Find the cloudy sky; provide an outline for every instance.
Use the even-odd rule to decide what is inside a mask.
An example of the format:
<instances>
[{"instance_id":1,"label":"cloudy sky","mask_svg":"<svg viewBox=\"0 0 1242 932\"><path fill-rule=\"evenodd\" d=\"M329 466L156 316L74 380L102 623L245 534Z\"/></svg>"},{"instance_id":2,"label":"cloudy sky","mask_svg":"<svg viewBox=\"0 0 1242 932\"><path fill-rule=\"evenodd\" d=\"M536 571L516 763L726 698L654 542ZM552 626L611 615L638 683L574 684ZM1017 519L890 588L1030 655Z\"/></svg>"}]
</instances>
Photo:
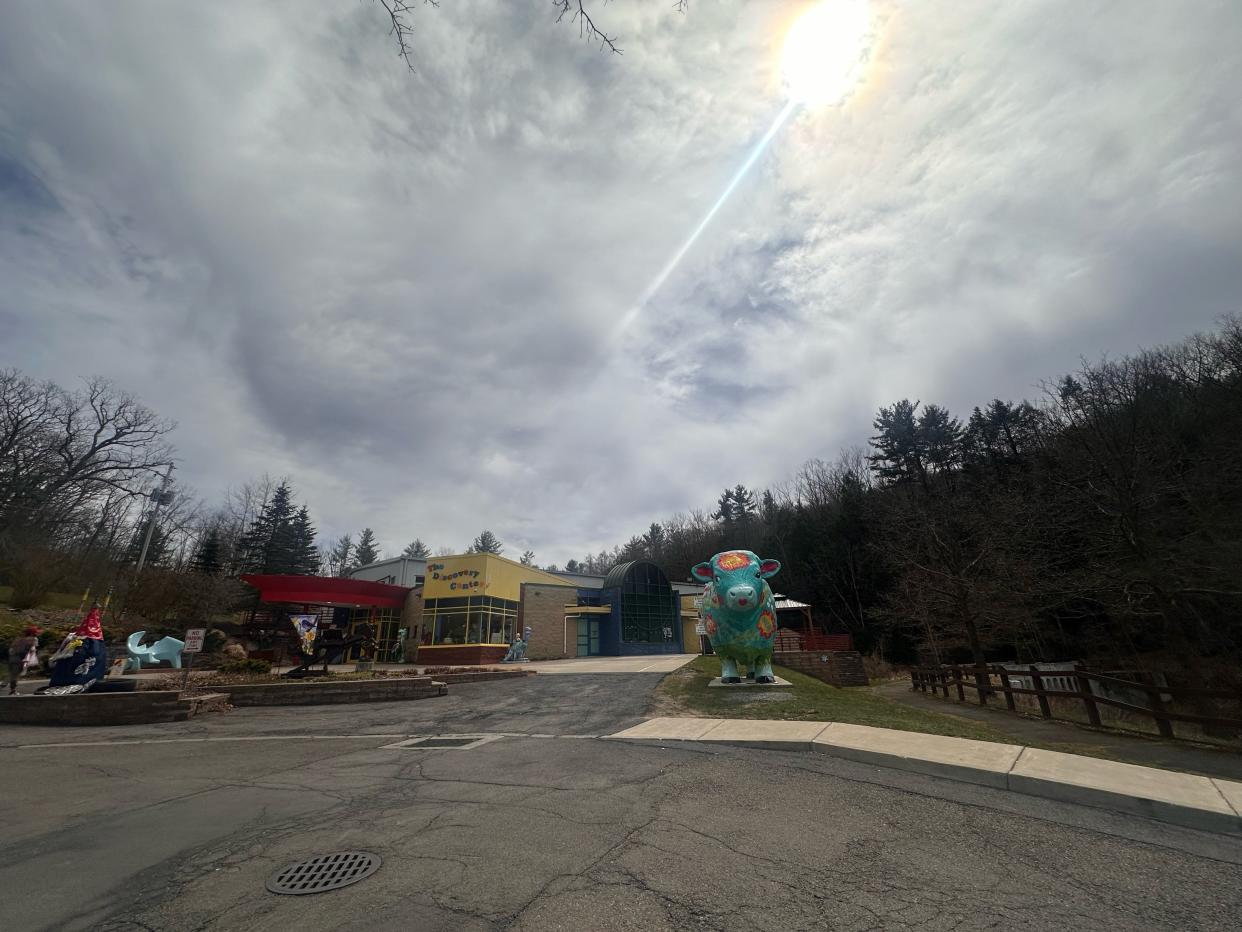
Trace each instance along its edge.
<instances>
[{"instance_id":1,"label":"cloudy sky","mask_svg":"<svg viewBox=\"0 0 1242 932\"><path fill-rule=\"evenodd\" d=\"M779 51L802 2L711 0L677 15L666 0L615 0L592 10L625 54L601 53L539 0L448 0L415 10L415 74L396 59L383 12L372 0L57 3L15 0L0 5L0 363L65 383L103 373L179 423L180 478L208 499L259 473L289 474L326 536L371 525L390 554L414 538L461 549L481 527L492 527L514 555L529 546L546 563L611 546L674 511L710 505L723 485L780 482L802 461L866 441L875 407L905 396L943 402L962 414L993 397L1027 397L1079 359L1172 341L1242 306L1242 6L1232 0L995 3L990 0L874 0L875 38L861 83L841 106L795 112L683 262L627 328L620 325L783 107Z\"/></svg>"}]
</instances>

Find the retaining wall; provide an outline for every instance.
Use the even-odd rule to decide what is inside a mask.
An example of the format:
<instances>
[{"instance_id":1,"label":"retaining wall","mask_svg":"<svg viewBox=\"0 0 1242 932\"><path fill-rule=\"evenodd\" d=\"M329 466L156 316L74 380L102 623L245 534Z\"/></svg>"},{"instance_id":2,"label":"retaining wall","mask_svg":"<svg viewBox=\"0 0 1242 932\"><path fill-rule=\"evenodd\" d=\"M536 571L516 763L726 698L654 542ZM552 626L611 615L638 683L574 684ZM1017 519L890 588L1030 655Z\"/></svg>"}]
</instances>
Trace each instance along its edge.
<instances>
[{"instance_id":1,"label":"retaining wall","mask_svg":"<svg viewBox=\"0 0 1242 932\"><path fill-rule=\"evenodd\" d=\"M231 705L236 707L257 706L312 705L396 701L419 699L446 694L448 688L443 682L435 681L428 675L404 678L393 678L331 682L311 681L269 684L225 685L211 687L214 691L227 694Z\"/></svg>"},{"instance_id":2,"label":"retaining wall","mask_svg":"<svg viewBox=\"0 0 1242 932\"><path fill-rule=\"evenodd\" d=\"M183 697L176 691L152 690L116 693L78 694L62 696L33 695L0 698L0 723L14 724L85 726L123 725L183 721L191 717L203 704Z\"/></svg>"},{"instance_id":3,"label":"retaining wall","mask_svg":"<svg viewBox=\"0 0 1242 932\"><path fill-rule=\"evenodd\" d=\"M773 663L789 668L821 680L835 686L866 686L869 682L864 666L861 653L854 651L834 651L826 652L804 651L786 651L773 654Z\"/></svg>"}]
</instances>

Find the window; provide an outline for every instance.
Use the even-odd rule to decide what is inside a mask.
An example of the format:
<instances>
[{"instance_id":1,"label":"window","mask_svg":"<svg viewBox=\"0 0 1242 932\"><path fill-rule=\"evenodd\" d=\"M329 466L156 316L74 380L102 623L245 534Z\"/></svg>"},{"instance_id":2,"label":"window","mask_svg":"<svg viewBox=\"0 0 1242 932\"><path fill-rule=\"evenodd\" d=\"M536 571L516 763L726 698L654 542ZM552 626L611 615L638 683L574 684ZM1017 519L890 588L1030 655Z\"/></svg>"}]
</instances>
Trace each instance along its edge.
<instances>
[{"instance_id":1,"label":"window","mask_svg":"<svg viewBox=\"0 0 1242 932\"><path fill-rule=\"evenodd\" d=\"M432 632L432 644L507 644L511 642L516 625L518 603L485 596L473 596L428 600L424 607L424 628Z\"/></svg>"}]
</instances>

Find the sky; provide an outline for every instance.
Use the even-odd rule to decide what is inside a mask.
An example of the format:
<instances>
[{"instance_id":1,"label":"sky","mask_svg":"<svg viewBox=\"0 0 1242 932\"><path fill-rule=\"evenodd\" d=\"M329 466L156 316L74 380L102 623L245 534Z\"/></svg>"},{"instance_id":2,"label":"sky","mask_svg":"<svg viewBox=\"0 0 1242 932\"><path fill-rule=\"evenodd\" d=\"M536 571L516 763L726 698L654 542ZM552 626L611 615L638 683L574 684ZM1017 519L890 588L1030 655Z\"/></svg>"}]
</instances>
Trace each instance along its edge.
<instances>
[{"instance_id":1,"label":"sky","mask_svg":"<svg viewBox=\"0 0 1242 932\"><path fill-rule=\"evenodd\" d=\"M712 506L721 487L780 483L804 461L867 442L876 408L904 397L945 404L962 417L993 398L1036 397L1042 382L1089 360L1174 341L1242 307L1242 6L1231 0L995 3L990 0L872 1L873 37L859 81L838 105L795 111L682 262L644 306L637 303L786 104L779 67L785 34L805 2L693 0L681 15L665 0L614 0L591 10L624 53L601 52L539 0L448 0L414 9L414 74L396 56L383 11L369 0L58 3L17 0L0 5L0 364L72 387L83 375L104 375L177 423L178 481L210 502L259 474L289 475L325 539L370 525L389 556L415 538L460 551L487 526L515 557L528 548L545 564L612 547L675 512Z\"/></svg>"}]
</instances>

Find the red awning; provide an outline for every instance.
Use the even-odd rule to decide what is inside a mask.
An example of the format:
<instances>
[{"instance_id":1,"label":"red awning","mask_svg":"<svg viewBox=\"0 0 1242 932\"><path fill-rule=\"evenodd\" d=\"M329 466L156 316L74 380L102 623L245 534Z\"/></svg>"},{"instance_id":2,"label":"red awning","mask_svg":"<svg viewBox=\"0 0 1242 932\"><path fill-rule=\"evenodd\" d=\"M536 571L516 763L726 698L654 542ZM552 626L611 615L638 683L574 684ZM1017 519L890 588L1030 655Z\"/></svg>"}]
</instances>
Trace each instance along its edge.
<instances>
[{"instance_id":1,"label":"red awning","mask_svg":"<svg viewBox=\"0 0 1242 932\"><path fill-rule=\"evenodd\" d=\"M410 588L372 581L344 578L288 575L243 574L240 579L259 590L261 601L265 603L296 603L341 606L372 606L396 608L403 608Z\"/></svg>"}]
</instances>

